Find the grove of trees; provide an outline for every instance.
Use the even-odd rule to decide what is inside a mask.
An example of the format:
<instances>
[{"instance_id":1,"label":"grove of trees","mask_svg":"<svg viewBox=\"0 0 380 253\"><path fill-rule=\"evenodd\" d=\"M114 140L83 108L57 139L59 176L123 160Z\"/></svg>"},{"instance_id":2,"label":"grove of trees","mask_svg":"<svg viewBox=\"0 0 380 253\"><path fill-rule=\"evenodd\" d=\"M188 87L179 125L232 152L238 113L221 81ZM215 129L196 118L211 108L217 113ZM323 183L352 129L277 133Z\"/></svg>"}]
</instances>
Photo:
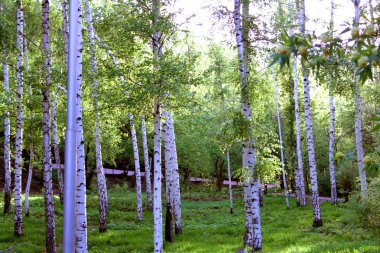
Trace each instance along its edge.
<instances>
[{"instance_id":1,"label":"grove of trees","mask_svg":"<svg viewBox=\"0 0 380 253\"><path fill-rule=\"evenodd\" d=\"M375 202L379 188L380 142L380 2L359 0L345 1L352 11L342 20L336 18L341 7L337 0L323 1L327 10L316 20L309 20L311 0L237 0L224 2L210 1L208 21L223 39L215 39L215 32L207 31L207 38L199 38L187 27L193 21L191 16L182 24L178 22L183 12L174 8L176 0L106 0L102 1L58 0L0 0L1 91L0 104L2 120L0 127L2 146L1 175L4 198L1 204L5 218L13 217L15 238L23 237L23 222L34 209L29 207L30 192L44 195L46 252L57 252L58 245L62 242L64 252L88 252L87 196L96 188L99 214L97 222L99 233L106 233L111 200L108 193L115 179L106 178L105 168L134 171L134 176L127 180L136 195L136 220L143 225L147 212L153 212L153 252L164 252L164 241L172 243L186 231L186 221L182 215L181 192L191 190L191 178L206 178L220 191L226 179L228 187L229 213L233 216L237 208L244 208L245 218L241 252L254 252L263 250L263 235L260 208L267 185L280 184L287 212L294 197L298 209L311 204L314 214L309 226L322 227L326 222L320 206L320 196L328 197L333 205L356 198L371 213L380 212ZM56 236L56 218L54 195L59 195L59 205L63 206L63 239ZM241 182L244 207L234 204L233 180ZM378 221L366 221L378 225Z\"/></svg>"}]
</instances>

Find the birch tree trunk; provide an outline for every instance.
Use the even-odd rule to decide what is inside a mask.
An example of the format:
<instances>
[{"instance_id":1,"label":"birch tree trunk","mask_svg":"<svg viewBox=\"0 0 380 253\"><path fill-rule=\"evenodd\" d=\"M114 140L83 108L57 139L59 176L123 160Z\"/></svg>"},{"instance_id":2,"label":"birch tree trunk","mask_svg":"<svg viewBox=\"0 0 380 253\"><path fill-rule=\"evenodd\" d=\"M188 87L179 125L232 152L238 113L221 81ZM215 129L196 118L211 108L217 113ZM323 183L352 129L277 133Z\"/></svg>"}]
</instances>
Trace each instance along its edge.
<instances>
[{"instance_id":1,"label":"birch tree trunk","mask_svg":"<svg viewBox=\"0 0 380 253\"><path fill-rule=\"evenodd\" d=\"M281 118L279 105L278 98L278 92L276 83L276 79L275 75L273 75L274 81L274 87L276 103L276 108L278 125L279 137L280 150L281 160L282 172L282 176L284 188L284 194L286 203L286 207L289 209L290 208L289 203L288 196L288 192L286 179L285 170L284 154L283 147L282 135L281 122Z\"/></svg>"},{"instance_id":2,"label":"birch tree trunk","mask_svg":"<svg viewBox=\"0 0 380 253\"><path fill-rule=\"evenodd\" d=\"M28 172L27 183L25 189L25 198L24 202L25 208L25 216L29 216L29 196L32 177L33 168L34 152L34 146L33 141L31 141L30 148L30 155ZM29 71L28 60L28 43L25 35L24 38L24 53L25 71L27 72ZM31 86L30 85L28 86L29 92L29 97L30 95L29 104L30 108L32 108L32 103L31 100L33 95ZM34 114L33 109L31 109L30 113L30 117L33 119L34 118ZM24 22L24 24L24 31L26 27Z\"/></svg>"},{"instance_id":3,"label":"birch tree trunk","mask_svg":"<svg viewBox=\"0 0 380 253\"><path fill-rule=\"evenodd\" d=\"M62 10L63 31L63 32L65 44L66 66L67 65L69 61L68 62L68 58L69 52L68 54L69 46L69 31L67 13L67 7L66 0L62 0L61 4Z\"/></svg>"},{"instance_id":4,"label":"birch tree trunk","mask_svg":"<svg viewBox=\"0 0 380 253\"><path fill-rule=\"evenodd\" d=\"M9 112L5 110L4 115L4 173L5 171L4 178L4 214L8 214L11 210L11 165L10 134L10 123ZM4 91L6 95L7 106L11 105L10 104L10 98L9 79L8 64L7 57L7 53L5 47L5 42L3 45L3 50L2 54L3 58L3 67L4 87Z\"/></svg>"},{"instance_id":5,"label":"birch tree trunk","mask_svg":"<svg viewBox=\"0 0 380 253\"><path fill-rule=\"evenodd\" d=\"M182 214L181 209L180 184L179 173L177 153L176 146L175 138L174 123L171 112L167 112L168 121L167 121L169 132L169 140L171 153L172 165L173 166L172 171L172 185L173 208L174 208L173 212L175 220L175 234L178 235L182 234L182 223L181 218Z\"/></svg>"},{"instance_id":6,"label":"birch tree trunk","mask_svg":"<svg viewBox=\"0 0 380 253\"><path fill-rule=\"evenodd\" d=\"M42 50L45 60L43 67L45 74L45 84L42 90L43 96L43 102L42 100L43 108L43 152L44 174L44 188L45 210L46 245L46 253L52 253L56 252L55 241L55 232L54 209L54 202L52 182L51 154L50 123L50 93L51 71L52 60L51 55L50 41L49 0L42 0Z\"/></svg>"},{"instance_id":7,"label":"birch tree trunk","mask_svg":"<svg viewBox=\"0 0 380 253\"><path fill-rule=\"evenodd\" d=\"M154 158L153 156L154 162L154 179L153 183L154 191L153 202L154 230L154 252L159 253L163 252L162 224L161 187L162 189L161 178L161 111L159 101L160 100L156 99L154 105Z\"/></svg>"},{"instance_id":8,"label":"birch tree trunk","mask_svg":"<svg viewBox=\"0 0 380 253\"><path fill-rule=\"evenodd\" d=\"M259 197L259 189L257 182L254 178L255 154L253 134L253 128L251 124L247 132L248 139L243 141L242 145L243 155L243 168L247 168L249 172L249 183L246 182L244 186L244 195L246 215L246 226L245 245L251 248L255 251L260 251L262 247L261 224L260 220ZM246 43L248 43L248 38L244 39L243 36L243 31L241 23L240 10L241 5L240 0L234 0L234 20L238 53L240 74L241 92L242 96L241 105L241 109L244 116L247 120L251 121L252 117L251 114L250 95L248 86L247 63L248 63L246 59L247 55L246 49L248 45L244 45L243 38ZM243 1L243 14L248 14L249 6L249 1ZM243 19L243 25L247 24ZM251 203L248 202L250 198Z\"/></svg>"},{"instance_id":9,"label":"birch tree trunk","mask_svg":"<svg viewBox=\"0 0 380 253\"><path fill-rule=\"evenodd\" d=\"M140 163L139 159L138 146L136 132L132 113L129 113L129 118L131 126L131 133L133 146L134 160L135 168L136 182L137 208L138 220L141 221L143 220L142 199L141 175L140 172Z\"/></svg>"},{"instance_id":10,"label":"birch tree trunk","mask_svg":"<svg viewBox=\"0 0 380 253\"><path fill-rule=\"evenodd\" d=\"M331 201L333 204L337 204L337 190L335 176L334 152L335 144L335 109L333 97L333 84L334 80L332 72L330 75L329 94L330 116L329 142L329 170L330 174L331 194ZM333 28L334 6L334 0L331 0L331 9L330 32L333 37Z\"/></svg>"},{"instance_id":11,"label":"birch tree trunk","mask_svg":"<svg viewBox=\"0 0 380 253\"><path fill-rule=\"evenodd\" d=\"M306 132L308 151L308 155L310 171L310 178L312 194L312 202L314 219L313 226L315 227L319 227L323 225L322 220L320 205L319 196L317 174L315 157L313 136L312 127L312 117L310 97L309 88L309 83L308 76L306 73L303 78L304 90L304 95L305 117Z\"/></svg>"},{"instance_id":12,"label":"birch tree trunk","mask_svg":"<svg viewBox=\"0 0 380 253\"><path fill-rule=\"evenodd\" d=\"M153 184L154 192L153 201L154 235L154 253L163 253L162 222L162 207L161 190L162 186L161 177L161 107L160 102L157 97L154 101L154 157L153 155L154 163L154 177ZM152 0L153 21L153 37L152 41L154 58L154 62L156 71L160 70L159 69L159 62L162 55L161 33L158 28L159 22L161 0ZM161 84L156 84L159 86Z\"/></svg>"},{"instance_id":13,"label":"birch tree trunk","mask_svg":"<svg viewBox=\"0 0 380 253\"><path fill-rule=\"evenodd\" d=\"M86 203L86 193L85 170L85 159L82 118L82 48L83 50L82 41L82 7L81 2L79 2L78 9L78 30L76 35L77 37L77 65L76 69L77 81L76 107L77 111L76 122L77 163L76 190L76 203L75 210L76 214L75 237L75 253L87 252L87 226Z\"/></svg>"},{"instance_id":14,"label":"birch tree trunk","mask_svg":"<svg viewBox=\"0 0 380 253\"><path fill-rule=\"evenodd\" d=\"M295 170L296 196L296 206L306 206L306 197L304 181L303 165L302 158L301 132L300 112L299 105L298 75L297 66L297 60L295 55L292 55L293 70L294 78L294 96L295 108L296 130L296 139L297 161L297 167ZM293 20L292 15L292 11L291 6L293 5L291 0L289 2L289 10L290 22L292 23ZM297 18L299 15L298 8L296 5L296 12ZM293 35L293 30L291 30L291 35Z\"/></svg>"},{"instance_id":15,"label":"birch tree trunk","mask_svg":"<svg viewBox=\"0 0 380 253\"><path fill-rule=\"evenodd\" d=\"M226 155L227 163L227 168L228 180L229 190L230 210L230 214L233 214L233 197L232 190L231 175L230 156L230 149L229 144L228 144L225 151ZM225 114L226 112L226 106L224 94L223 89L222 79L221 74L221 67L218 61L215 61L215 65L217 66L217 73L218 83L220 87L221 91L221 95L223 110Z\"/></svg>"},{"instance_id":16,"label":"birch tree trunk","mask_svg":"<svg viewBox=\"0 0 380 253\"><path fill-rule=\"evenodd\" d=\"M23 113L23 25L23 12L22 1L17 2L17 48L18 52L16 69L17 89L16 97L17 109L16 139L15 162L15 173L14 196L14 232L15 236L19 237L23 235L22 208L21 190L22 178L22 157Z\"/></svg>"},{"instance_id":17,"label":"birch tree trunk","mask_svg":"<svg viewBox=\"0 0 380 253\"><path fill-rule=\"evenodd\" d=\"M173 173L173 166L172 151L170 145L170 133L168 121L167 112L163 113L163 114L167 121L163 123L162 129L164 142L164 146L165 168L165 172L166 204L166 209L165 230L165 241L173 242L173 177L172 179Z\"/></svg>"},{"instance_id":18,"label":"birch tree trunk","mask_svg":"<svg viewBox=\"0 0 380 253\"><path fill-rule=\"evenodd\" d=\"M303 68L303 75L304 97L305 121L307 143L308 151L308 155L310 174L310 179L312 194L312 202L314 219L313 226L318 227L323 226L322 219L319 198L318 184L316 163L315 156L314 143L312 125L312 117L310 97L310 89L308 71L306 68ZM304 0L299 1L301 5L301 9L299 17L299 28L301 33L305 36L305 4Z\"/></svg>"},{"instance_id":19,"label":"birch tree trunk","mask_svg":"<svg viewBox=\"0 0 380 253\"><path fill-rule=\"evenodd\" d=\"M364 170L364 155L362 139L362 118L361 99L360 88L359 83L355 85L354 97L355 101L355 139L357 154L357 159L358 167L360 182L361 192L362 198L365 198L366 193L367 189L366 174ZM360 9L360 0L352 0L353 4L354 2L355 12L354 27L359 27ZM356 82L360 82L357 80L356 78Z\"/></svg>"},{"instance_id":20,"label":"birch tree trunk","mask_svg":"<svg viewBox=\"0 0 380 253\"><path fill-rule=\"evenodd\" d=\"M141 122L143 151L144 155L145 173L146 182L147 202L147 207L148 211L152 211L153 209L152 191L151 180L151 171L149 159L148 150L147 138L146 131L145 121L144 117L142 117Z\"/></svg>"},{"instance_id":21,"label":"birch tree trunk","mask_svg":"<svg viewBox=\"0 0 380 253\"><path fill-rule=\"evenodd\" d=\"M59 146L58 126L57 125L57 101L55 97L57 95L53 95L52 106L52 118L53 116L52 125L53 137L54 153L55 161L58 166L57 171L58 180L59 186L59 192L60 202L62 205L64 200L63 195L64 188L63 179L63 174L61 166L61 162Z\"/></svg>"},{"instance_id":22,"label":"birch tree trunk","mask_svg":"<svg viewBox=\"0 0 380 253\"><path fill-rule=\"evenodd\" d=\"M107 229L106 218L108 207L108 197L106 184L106 180L102 163L101 139L100 124L100 118L98 106L98 92L97 73L97 69L95 55L95 48L94 29L92 23L92 18L90 6L88 0L85 1L86 8L87 22L89 38L90 46L91 69L93 76L93 111L95 115L95 130L94 134L97 175L98 192L99 204L99 231L104 233Z\"/></svg>"}]
</instances>

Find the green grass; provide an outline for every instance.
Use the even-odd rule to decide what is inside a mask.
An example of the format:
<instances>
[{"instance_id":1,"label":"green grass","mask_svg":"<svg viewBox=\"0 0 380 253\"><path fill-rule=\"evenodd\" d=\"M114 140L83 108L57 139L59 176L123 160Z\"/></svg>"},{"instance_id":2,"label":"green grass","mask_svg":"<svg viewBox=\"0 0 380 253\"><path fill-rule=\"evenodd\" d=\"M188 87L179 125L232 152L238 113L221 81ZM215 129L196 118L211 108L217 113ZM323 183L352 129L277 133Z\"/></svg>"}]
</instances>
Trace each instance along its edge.
<instances>
[{"instance_id":1,"label":"green grass","mask_svg":"<svg viewBox=\"0 0 380 253\"><path fill-rule=\"evenodd\" d=\"M311 207L296 208L292 199L291 209L287 210L282 196L265 196L264 206L261 210L263 230L263 252L279 252L283 253L298 252L321 252L325 253L334 252L348 253L355 252L360 253L364 252L373 253L380 253L380 236L379 231L366 230L355 223L355 217L351 210L343 204L336 206L326 203L321 206L324 224L322 228L312 228L312 211ZM164 243L165 252L181 253L194 252L199 253L218 252L234 252L241 248L244 223L243 203L241 198L235 201L235 214L229 215L229 200L214 200L222 199L225 193L217 193L205 190L195 190L183 193L182 209L183 215L183 235L175 238L174 244ZM97 221L98 217L96 192L90 192L88 198L88 236L89 252L132 252L140 253L153 252L153 217L151 212L144 212L144 219L142 223L137 222L135 207L135 194L124 187L116 187L109 192L110 204L110 211L108 219L108 233L99 234ZM24 236L20 238L13 238L13 215L0 215L0 251L15 245L19 245L12 252L44 252L44 209L42 196L32 195L30 201L30 208L31 216L24 218ZM58 247L61 251L62 223L62 208L56 198L56 218ZM0 195L0 211L3 209L3 195Z\"/></svg>"}]
</instances>

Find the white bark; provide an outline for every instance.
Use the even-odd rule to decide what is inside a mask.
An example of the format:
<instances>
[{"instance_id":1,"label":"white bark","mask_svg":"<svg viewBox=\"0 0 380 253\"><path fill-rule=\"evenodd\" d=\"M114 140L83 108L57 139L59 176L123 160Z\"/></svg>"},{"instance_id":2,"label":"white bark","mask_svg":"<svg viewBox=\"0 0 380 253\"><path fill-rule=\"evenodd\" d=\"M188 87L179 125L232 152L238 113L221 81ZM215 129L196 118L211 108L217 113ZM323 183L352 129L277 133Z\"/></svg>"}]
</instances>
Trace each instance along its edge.
<instances>
[{"instance_id":1,"label":"white bark","mask_svg":"<svg viewBox=\"0 0 380 253\"><path fill-rule=\"evenodd\" d=\"M181 219L182 215L181 208L180 185L178 162L176 146L175 138L174 123L172 116L172 115L169 111L167 114L168 120L169 136L171 155L173 169L172 167L173 188L172 186L173 192L173 206L174 210L173 211L175 222L175 234L180 235L178 234L182 234L182 223Z\"/></svg>"},{"instance_id":2,"label":"white bark","mask_svg":"<svg viewBox=\"0 0 380 253\"><path fill-rule=\"evenodd\" d=\"M87 226L86 203L86 193L85 170L85 159L82 118L82 47L82 7L79 1L78 14L78 30L76 35L77 37L77 65L76 69L77 81L76 107L77 111L76 121L77 165L76 188L76 203L75 210L76 214L75 237L75 253L87 252Z\"/></svg>"},{"instance_id":3,"label":"white bark","mask_svg":"<svg viewBox=\"0 0 380 253\"><path fill-rule=\"evenodd\" d=\"M255 154L253 134L252 124L247 132L249 136L249 139L243 141L242 145L243 153L243 168L247 168L249 172L249 183L246 182L244 186L246 217L246 226L245 245L255 250L261 251L262 247L261 224L260 220L259 197L259 192L255 183L254 175L255 159ZM248 120L252 120L250 100L248 86L247 66L245 65L247 62L245 58L246 51L243 39L240 10L240 0L235 0L234 11L234 20L239 63L240 74L241 92L242 97L241 104L241 110L244 116ZM244 8L246 8L246 12L248 12L248 3L244 2ZM248 203L250 199L252 203Z\"/></svg>"},{"instance_id":4,"label":"white bark","mask_svg":"<svg viewBox=\"0 0 380 253\"><path fill-rule=\"evenodd\" d=\"M164 146L165 168L165 176L166 208L165 231L165 240L169 242L173 242L173 166L172 151L170 145L170 133L167 114L165 111L164 115L166 119L166 123L163 123L162 130L164 142Z\"/></svg>"},{"instance_id":5,"label":"white bark","mask_svg":"<svg viewBox=\"0 0 380 253\"><path fill-rule=\"evenodd\" d=\"M281 120L280 110L279 106L278 97L278 92L276 83L276 79L275 75L273 75L274 81L274 87L276 103L276 108L278 125L279 137L280 150L281 160L282 173L282 177L284 188L284 192L286 204L287 209L288 208L290 208L288 198L288 192L286 179L285 168L284 156L283 145L282 137Z\"/></svg>"},{"instance_id":6,"label":"white bark","mask_svg":"<svg viewBox=\"0 0 380 253\"><path fill-rule=\"evenodd\" d=\"M31 183L33 167L34 151L34 147L33 142L31 142L30 147L30 155L28 172L27 183L25 189L25 198L24 202L25 208L25 216L29 216L29 196ZM25 69L27 73L29 70L28 61L28 43L25 35L24 40L24 55ZM30 99L29 102L30 107L31 105L31 100L33 95L31 86L30 85L28 86ZM34 114L33 109L31 109L30 116L32 118L34 118ZM24 30L26 29L25 22L24 24Z\"/></svg>"},{"instance_id":7,"label":"white bark","mask_svg":"<svg viewBox=\"0 0 380 253\"><path fill-rule=\"evenodd\" d=\"M16 69L17 89L16 97L17 109L16 137L15 166L15 173L14 196L14 232L15 236L20 237L23 233L22 210L21 188L22 180L22 146L23 124L23 22L23 8L20 0L17 7L17 48L18 52Z\"/></svg>"},{"instance_id":8,"label":"white bark","mask_svg":"<svg viewBox=\"0 0 380 253\"><path fill-rule=\"evenodd\" d=\"M302 155L301 132L301 122L300 117L299 98L298 81L297 66L297 62L295 58L295 56L293 56L294 76L294 98L295 102L296 134L297 157L297 166L296 189L300 207L301 206L305 206L306 204L306 197L304 181L303 164L302 159Z\"/></svg>"},{"instance_id":9,"label":"white bark","mask_svg":"<svg viewBox=\"0 0 380 253\"><path fill-rule=\"evenodd\" d=\"M34 151L34 146L32 143L30 146L30 155L28 172L27 183L25 189L25 198L24 202L25 208L25 216L29 216L30 212L29 211L29 196L31 184L33 169Z\"/></svg>"},{"instance_id":10,"label":"white bark","mask_svg":"<svg viewBox=\"0 0 380 253\"><path fill-rule=\"evenodd\" d=\"M356 85L355 90L355 95L354 93L355 99L355 140L357 152L357 160L359 173L361 192L362 198L365 198L367 187L366 174L364 170L364 156L362 136L362 117L361 100L360 89L359 85Z\"/></svg>"},{"instance_id":11,"label":"white bark","mask_svg":"<svg viewBox=\"0 0 380 253\"><path fill-rule=\"evenodd\" d=\"M362 139L362 117L361 100L360 87L358 82L355 86L354 96L355 102L355 139L357 155L357 159L358 167L360 182L361 192L362 198L365 198L366 193L367 189L366 174L364 170L364 155ZM354 4L355 8L355 13L354 26L357 27L359 26L360 10L360 0L351 0Z\"/></svg>"},{"instance_id":12,"label":"white bark","mask_svg":"<svg viewBox=\"0 0 380 253\"><path fill-rule=\"evenodd\" d=\"M299 100L298 81L297 60L295 55L292 55L292 59L294 79L294 92L295 108L296 130L296 139L297 161L297 167L294 171L295 182L296 186L295 192L296 198L296 206L306 206L306 195L305 191L304 178L302 156L301 133L300 111L299 106ZM293 4L292 0L289 0L288 7L289 5L289 17L291 24L293 21L292 12L292 8ZM299 17L298 5L296 3L296 16ZM294 33L291 28L290 33L292 37ZM301 24L298 25L301 27Z\"/></svg>"},{"instance_id":13,"label":"white bark","mask_svg":"<svg viewBox=\"0 0 380 253\"><path fill-rule=\"evenodd\" d=\"M148 152L148 148L146 131L145 120L143 116L141 120L142 141L144 157L145 171L146 186L147 198L147 209L151 211L152 209L153 211L152 189L151 182L151 170Z\"/></svg>"},{"instance_id":14,"label":"white bark","mask_svg":"<svg viewBox=\"0 0 380 253\"><path fill-rule=\"evenodd\" d=\"M310 97L310 91L308 71L305 67L303 70L304 101L305 117L306 136L307 140L308 154L309 165L310 175L310 179L312 194L312 202L314 219L313 226L318 227L323 225L322 221L319 197L318 187L317 172L315 156L314 145L313 133L312 126L312 117ZM301 33L305 36L305 4L304 0L299 1L301 5L301 9L299 17L299 28Z\"/></svg>"},{"instance_id":15,"label":"white bark","mask_svg":"<svg viewBox=\"0 0 380 253\"><path fill-rule=\"evenodd\" d=\"M161 107L160 102L157 97L154 102L154 157L153 155L154 163L154 177L153 184L154 192L153 201L154 235L154 253L162 253L163 251L162 221L162 207L161 190L162 186L161 177L161 113ZM162 55L161 32L158 30L160 11L161 0L153 0L152 5L154 18L153 19L153 37L152 42L153 46L154 62L156 71L160 70L159 69L159 63ZM159 86L161 84L156 84Z\"/></svg>"},{"instance_id":16,"label":"white bark","mask_svg":"<svg viewBox=\"0 0 380 253\"><path fill-rule=\"evenodd\" d=\"M131 114L130 112L129 117L131 128L131 134L133 147L134 159L135 169L136 183L136 187L137 207L137 217L139 221L143 220L142 199L141 175L140 172L140 163L139 159L138 146L136 133L132 112Z\"/></svg>"},{"instance_id":17,"label":"white bark","mask_svg":"<svg viewBox=\"0 0 380 253\"><path fill-rule=\"evenodd\" d=\"M333 204L337 204L337 192L335 176L334 152L335 142L335 108L332 95L329 96L330 112L330 120L329 141L329 170L330 174L331 194L331 200Z\"/></svg>"},{"instance_id":18,"label":"white bark","mask_svg":"<svg viewBox=\"0 0 380 253\"><path fill-rule=\"evenodd\" d=\"M334 152L335 142L335 108L333 98L333 77L331 73L330 77L329 94L330 116L329 142L329 170L330 174L331 196L331 201L333 204L337 204L337 190L335 176ZM330 32L332 36L333 34L333 28L334 6L334 0L331 0L331 7Z\"/></svg>"},{"instance_id":19,"label":"white bark","mask_svg":"<svg viewBox=\"0 0 380 253\"><path fill-rule=\"evenodd\" d=\"M66 65L68 64L69 60L68 61L69 53L68 55L69 43L69 31L68 24L67 11L66 0L63 0L61 4L62 9L63 27L63 32L65 44L66 61Z\"/></svg>"},{"instance_id":20,"label":"white bark","mask_svg":"<svg viewBox=\"0 0 380 253\"><path fill-rule=\"evenodd\" d=\"M108 197L106 184L106 180L103 167L102 160L101 142L100 121L100 116L98 106L98 92L97 73L97 69L95 55L95 48L94 29L92 23L92 18L90 6L88 0L86 0L85 3L86 7L86 11L88 31L89 36L90 48L91 69L93 76L93 111L95 115L95 129L94 133L95 145L96 165L97 173L98 195L99 201L99 232L105 232L107 228L106 225L106 216L108 208Z\"/></svg>"},{"instance_id":21,"label":"white bark","mask_svg":"<svg viewBox=\"0 0 380 253\"><path fill-rule=\"evenodd\" d=\"M4 115L4 173L4 214L10 213L11 208L11 161L10 138L10 123L9 112L5 110ZM3 53L2 51L3 59L3 69L4 87L4 91L6 95L7 106L11 105L10 104L10 100L9 77L7 55L4 43L3 46Z\"/></svg>"},{"instance_id":22,"label":"white bark","mask_svg":"<svg viewBox=\"0 0 380 253\"><path fill-rule=\"evenodd\" d=\"M43 157L44 171L43 175L44 179L44 194L45 206L46 252L49 253L55 253L56 249L55 240L56 240L54 214L54 201L52 181L51 152L51 145L50 130L51 126L50 113L50 94L51 70L52 61L50 43L49 0L42 0L42 52L45 58L43 69L45 73L45 84L43 88L43 129Z\"/></svg>"},{"instance_id":23,"label":"white bark","mask_svg":"<svg viewBox=\"0 0 380 253\"><path fill-rule=\"evenodd\" d=\"M312 126L312 117L310 97L309 88L309 82L307 74L303 78L304 90L304 97L305 117L306 135L307 139L308 155L310 171L310 179L312 194L312 202L314 219L313 226L316 227L322 226L322 221L320 205L319 198L318 184L317 175L314 145Z\"/></svg>"},{"instance_id":24,"label":"white bark","mask_svg":"<svg viewBox=\"0 0 380 253\"><path fill-rule=\"evenodd\" d=\"M61 162L59 144L58 128L57 117L57 101L55 97L55 95L53 95L52 106L52 118L53 118L52 122L53 142L54 148L53 146L54 151L54 155L56 164L59 166L57 172L59 187L59 193L60 201L63 205L63 195L64 189L63 176L63 172L61 166Z\"/></svg>"},{"instance_id":25,"label":"white bark","mask_svg":"<svg viewBox=\"0 0 380 253\"><path fill-rule=\"evenodd\" d=\"M159 103L157 98L154 105L154 158L153 156L154 162L154 176L153 183L154 191L153 202L154 232L154 253L163 253L162 223L162 219L161 192L162 185L161 180L161 111Z\"/></svg>"}]
</instances>

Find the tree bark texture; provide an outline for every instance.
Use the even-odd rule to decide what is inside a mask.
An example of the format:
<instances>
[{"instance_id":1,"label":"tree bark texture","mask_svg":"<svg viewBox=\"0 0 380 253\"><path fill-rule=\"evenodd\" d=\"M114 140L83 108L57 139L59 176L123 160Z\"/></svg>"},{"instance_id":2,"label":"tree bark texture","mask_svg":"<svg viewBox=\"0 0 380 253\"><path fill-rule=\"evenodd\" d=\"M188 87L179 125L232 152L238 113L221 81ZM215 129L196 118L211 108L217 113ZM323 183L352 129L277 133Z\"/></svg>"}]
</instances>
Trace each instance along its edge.
<instances>
[{"instance_id":1,"label":"tree bark texture","mask_svg":"<svg viewBox=\"0 0 380 253\"><path fill-rule=\"evenodd\" d=\"M23 129L23 26L24 28L22 0L17 3L17 49L18 53L17 58L16 72L17 86L16 99L17 107L16 140L15 147L16 145L15 156L15 167L14 200L14 233L17 238L23 235L22 207L22 201L21 196L22 188L21 190L22 178L22 151Z\"/></svg>"},{"instance_id":2,"label":"tree bark texture","mask_svg":"<svg viewBox=\"0 0 380 253\"><path fill-rule=\"evenodd\" d=\"M44 178L44 192L45 206L46 252L48 253L52 253L56 252L56 237L55 232L54 209L54 201L52 181L51 152L51 142L50 131L51 127L50 110L50 94L51 72L52 60L50 42L50 28L49 15L50 11L49 0L42 0L42 51L45 57L45 61L43 67L45 74L45 84L42 90L43 95L43 99L42 103L43 107L43 150Z\"/></svg>"},{"instance_id":3,"label":"tree bark texture","mask_svg":"<svg viewBox=\"0 0 380 253\"><path fill-rule=\"evenodd\" d=\"M161 191L162 187L161 176L162 171L161 164L161 107L159 97L154 100L154 150L153 158L154 160L153 191L154 191L153 202L154 235L154 253L162 253L163 251L162 219L162 204ZM159 28L160 9L161 1L159 0L153 0L152 3L153 20L152 24L153 28L153 36L152 40L155 70L158 72L160 59L162 55L162 48L161 37L162 35L158 28ZM162 85L158 82L157 85L159 87Z\"/></svg>"},{"instance_id":4,"label":"tree bark texture","mask_svg":"<svg viewBox=\"0 0 380 253\"><path fill-rule=\"evenodd\" d=\"M85 170L85 160L84 141L83 134L82 111L83 111L82 104L82 51L83 47L82 34L82 6L79 1L78 14L78 30L76 35L77 37L77 64L76 71L77 79L76 102L76 108L77 112L76 121L76 133L77 155L77 164L76 187L76 200L75 211L76 215L75 234L75 252L78 253L87 252L87 226L86 203L86 193Z\"/></svg>"},{"instance_id":5,"label":"tree bark texture","mask_svg":"<svg viewBox=\"0 0 380 253\"><path fill-rule=\"evenodd\" d=\"M146 186L147 198L147 209L150 211L154 210L153 209L152 191L151 180L151 169L149 160L148 147L145 121L144 117L142 117L141 122L142 140L144 157L145 171Z\"/></svg>"},{"instance_id":6,"label":"tree bark texture","mask_svg":"<svg viewBox=\"0 0 380 253\"><path fill-rule=\"evenodd\" d=\"M167 116L166 112L162 114L166 117L166 121L163 125L162 128L164 143L165 170L165 177L166 199L166 209L165 230L165 241L173 242L173 164L172 153L170 145L170 133L169 126L167 120Z\"/></svg>"},{"instance_id":7,"label":"tree bark texture","mask_svg":"<svg viewBox=\"0 0 380 253\"><path fill-rule=\"evenodd\" d=\"M59 144L58 128L57 117L57 101L55 97L55 95L53 95L52 106L52 118L53 118L52 122L53 142L54 148L53 146L54 152L55 162L58 166L57 172L59 187L59 191L60 203L63 204L64 198L63 200L64 185L63 176L63 172L61 166L61 162Z\"/></svg>"},{"instance_id":8,"label":"tree bark texture","mask_svg":"<svg viewBox=\"0 0 380 253\"><path fill-rule=\"evenodd\" d=\"M315 156L314 143L312 127L312 117L310 97L309 84L308 76L306 74L303 78L304 90L304 96L305 118L306 134L308 151L308 155L310 171L310 179L312 195L312 199L313 213L314 218L313 225L315 227L323 226L320 206L318 184L316 163Z\"/></svg>"},{"instance_id":9,"label":"tree bark texture","mask_svg":"<svg viewBox=\"0 0 380 253\"><path fill-rule=\"evenodd\" d=\"M136 183L136 187L137 207L137 217L139 221L143 220L142 199L142 191L141 182L140 165L139 156L137 139L135 127L132 112L131 114L130 112L129 117L131 128L131 134L133 147L134 161L135 167Z\"/></svg>"},{"instance_id":10,"label":"tree bark texture","mask_svg":"<svg viewBox=\"0 0 380 253\"><path fill-rule=\"evenodd\" d=\"M11 160L10 137L10 121L9 112L5 110L4 115L4 214L10 213L11 209ZM3 50L2 54L3 58L3 69L4 87L4 91L6 95L6 100L8 107L10 104L10 98L9 77L8 66L7 53L5 48L5 44L3 44Z\"/></svg>"},{"instance_id":11,"label":"tree bark texture","mask_svg":"<svg viewBox=\"0 0 380 253\"><path fill-rule=\"evenodd\" d=\"M175 234L178 235L182 234L182 223L181 219L182 215L181 206L180 183L178 163L176 144L175 137L174 123L172 115L169 111L167 114L167 121L169 133L169 139L171 154L172 163L171 163L173 167L172 169L173 187L173 206L174 210L173 211L175 222Z\"/></svg>"},{"instance_id":12,"label":"tree bark texture","mask_svg":"<svg viewBox=\"0 0 380 253\"><path fill-rule=\"evenodd\" d=\"M254 178L255 156L255 152L252 123L247 131L248 139L244 140L242 144L243 158L243 168L247 168L249 173L249 181L245 180L244 187L246 219L246 232L244 244L256 251L260 251L262 247L261 224L260 220L259 197L259 191L256 180ZM247 57L248 39L246 39L244 44L243 36L243 32L240 12L241 6L240 0L234 0L234 20L239 63L240 74L241 92L242 97L241 102L241 110L245 118L251 122L252 117L251 114L250 95L248 87L247 62ZM243 1L243 14L248 15L249 1ZM243 25L247 23L243 21Z\"/></svg>"},{"instance_id":13,"label":"tree bark texture","mask_svg":"<svg viewBox=\"0 0 380 253\"><path fill-rule=\"evenodd\" d=\"M357 155L357 160L360 182L361 192L362 198L365 198L367 187L366 174L364 170L364 154L362 136L362 110L360 88L360 83L356 83L354 92L355 106L355 139ZM360 11L360 0L352 0L353 4L354 2L355 12L354 27L359 27Z\"/></svg>"},{"instance_id":14,"label":"tree bark texture","mask_svg":"<svg viewBox=\"0 0 380 253\"><path fill-rule=\"evenodd\" d=\"M98 190L99 208L99 231L104 233L107 229L106 219L108 207L108 196L107 191L106 180L103 167L102 158L101 138L100 121L100 116L98 106L98 93L97 70L95 54L95 48L94 29L92 23L92 18L90 5L88 0L84 1L86 6L87 28L89 36L90 48L91 69L93 76L93 110L95 117L95 126L94 130L95 150L96 161L97 181Z\"/></svg>"}]
</instances>

